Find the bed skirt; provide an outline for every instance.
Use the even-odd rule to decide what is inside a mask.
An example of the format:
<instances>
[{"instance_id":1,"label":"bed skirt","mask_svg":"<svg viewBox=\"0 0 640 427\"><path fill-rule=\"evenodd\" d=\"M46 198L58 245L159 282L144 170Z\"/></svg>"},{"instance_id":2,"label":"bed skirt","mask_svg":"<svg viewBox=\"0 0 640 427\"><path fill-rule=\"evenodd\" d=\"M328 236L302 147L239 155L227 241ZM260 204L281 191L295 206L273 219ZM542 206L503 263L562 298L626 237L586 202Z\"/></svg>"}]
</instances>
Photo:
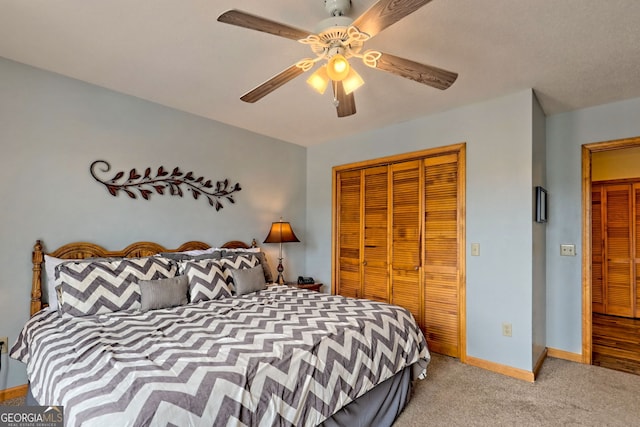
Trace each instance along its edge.
<instances>
[{"instance_id":1,"label":"bed skirt","mask_svg":"<svg viewBox=\"0 0 640 427\"><path fill-rule=\"evenodd\" d=\"M390 427L409 401L411 397L412 383L412 365L405 368L370 391L344 407L322 423L322 427L368 427L374 425L378 427ZM38 406L39 404L34 398L29 384L26 399L26 406Z\"/></svg>"}]
</instances>

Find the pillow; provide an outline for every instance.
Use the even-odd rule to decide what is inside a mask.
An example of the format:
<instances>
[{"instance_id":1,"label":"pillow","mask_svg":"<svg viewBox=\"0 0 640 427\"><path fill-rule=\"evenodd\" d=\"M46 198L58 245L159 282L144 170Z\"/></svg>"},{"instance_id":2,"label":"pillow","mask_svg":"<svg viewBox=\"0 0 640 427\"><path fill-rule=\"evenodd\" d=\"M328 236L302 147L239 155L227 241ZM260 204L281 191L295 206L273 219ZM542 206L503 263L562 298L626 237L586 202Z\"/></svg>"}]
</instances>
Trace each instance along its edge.
<instances>
[{"instance_id":1,"label":"pillow","mask_svg":"<svg viewBox=\"0 0 640 427\"><path fill-rule=\"evenodd\" d=\"M264 278L266 283L270 283L274 282L274 279L269 265L266 256L266 254L262 252L254 254L258 257L259 261L263 268L263 272Z\"/></svg>"},{"instance_id":2,"label":"pillow","mask_svg":"<svg viewBox=\"0 0 640 427\"><path fill-rule=\"evenodd\" d=\"M256 267L241 269L234 269L230 271L234 281L236 295L239 296L261 290L266 289L266 283L264 279L264 274L262 265L258 264Z\"/></svg>"},{"instance_id":3,"label":"pillow","mask_svg":"<svg viewBox=\"0 0 640 427\"><path fill-rule=\"evenodd\" d=\"M255 254L261 252L261 249L256 247L253 247L249 248L219 248L217 249L224 252L233 253L243 253L241 252Z\"/></svg>"},{"instance_id":4,"label":"pillow","mask_svg":"<svg viewBox=\"0 0 640 427\"><path fill-rule=\"evenodd\" d=\"M181 263L181 270L188 279L189 297L190 302L194 303L204 301L219 299L226 297L231 296L231 289L228 287L226 278L221 265L215 260L208 260L190 261Z\"/></svg>"},{"instance_id":5,"label":"pillow","mask_svg":"<svg viewBox=\"0 0 640 427\"><path fill-rule=\"evenodd\" d=\"M70 261L71 260L56 258L45 254L44 257L45 264L46 282L46 287L47 301L49 305L48 310L50 311L54 311L58 310L58 299L56 291L55 276L55 270L58 265L64 262Z\"/></svg>"},{"instance_id":6,"label":"pillow","mask_svg":"<svg viewBox=\"0 0 640 427\"><path fill-rule=\"evenodd\" d=\"M196 256L213 252L218 249L216 248L207 248L209 249L199 250L193 250L181 252L179 253L189 256Z\"/></svg>"},{"instance_id":7,"label":"pillow","mask_svg":"<svg viewBox=\"0 0 640 427\"><path fill-rule=\"evenodd\" d=\"M55 275L56 266L66 262L91 262L101 260L113 260L116 258L89 258L77 260L71 259L63 259L50 256L46 254L44 256L46 279L46 290L48 307L47 310L52 311L57 311L59 306L58 303L59 296L56 290Z\"/></svg>"},{"instance_id":8,"label":"pillow","mask_svg":"<svg viewBox=\"0 0 640 427\"><path fill-rule=\"evenodd\" d=\"M200 250L196 251L188 251L194 253L180 252L164 252L157 255L163 257L176 261L184 261L206 259L218 258L222 256L220 250L208 250L204 251Z\"/></svg>"},{"instance_id":9,"label":"pillow","mask_svg":"<svg viewBox=\"0 0 640 427\"><path fill-rule=\"evenodd\" d=\"M222 251L222 256L226 257L231 256L238 254L242 254L246 255L250 254L258 257L259 263L263 266L264 278L267 283L272 283L274 280L273 276L264 252L261 252L259 248L251 248L249 249L232 249L234 250L224 249Z\"/></svg>"},{"instance_id":10,"label":"pillow","mask_svg":"<svg viewBox=\"0 0 640 427\"><path fill-rule=\"evenodd\" d=\"M255 253L253 254L246 254L240 255L236 254L229 257L224 257L216 261L222 266L223 273L227 284L233 294L235 291L233 279L231 274L231 270L238 269L243 269L255 267L259 264L259 260Z\"/></svg>"},{"instance_id":11,"label":"pillow","mask_svg":"<svg viewBox=\"0 0 640 427\"><path fill-rule=\"evenodd\" d=\"M151 310L174 307L187 304L188 300L187 295L189 284L187 276L184 275L170 278L153 280L142 280L138 282L140 288L141 300L141 311L145 312Z\"/></svg>"},{"instance_id":12,"label":"pillow","mask_svg":"<svg viewBox=\"0 0 640 427\"><path fill-rule=\"evenodd\" d=\"M66 317L93 315L131 309L140 310L140 288L136 283L141 280L152 280L177 276L177 264L164 258L152 256L141 258L128 258L88 262L84 261L73 261L60 264L56 269L56 283L61 295L59 310Z\"/></svg>"}]
</instances>

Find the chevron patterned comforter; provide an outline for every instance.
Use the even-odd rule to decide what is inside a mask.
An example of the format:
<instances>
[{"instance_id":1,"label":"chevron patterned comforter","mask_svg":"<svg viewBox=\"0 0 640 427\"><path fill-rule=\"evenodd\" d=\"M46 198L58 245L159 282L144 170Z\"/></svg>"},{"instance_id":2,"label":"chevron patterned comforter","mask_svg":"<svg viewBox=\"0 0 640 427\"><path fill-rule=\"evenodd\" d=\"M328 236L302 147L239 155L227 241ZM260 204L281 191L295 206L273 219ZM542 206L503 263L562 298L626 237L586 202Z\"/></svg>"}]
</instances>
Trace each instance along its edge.
<instances>
[{"instance_id":1,"label":"chevron patterned comforter","mask_svg":"<svg viewBox=\"0 0 640 427\"><path fill-rule=\"evenodd\" d=\"M146 312L120 312L86 317L62 318L56 312L40 311L25 325L10 356L26 363L33 395L40 404L64 405L66 426L223 426L234 425L261 426L316 425L348 403L409 365L417 363L423 378L430 357L424 337L408 311L396 306L317 293L281 286L276 286L253 294Z\"/></svg>"}]
</instances>

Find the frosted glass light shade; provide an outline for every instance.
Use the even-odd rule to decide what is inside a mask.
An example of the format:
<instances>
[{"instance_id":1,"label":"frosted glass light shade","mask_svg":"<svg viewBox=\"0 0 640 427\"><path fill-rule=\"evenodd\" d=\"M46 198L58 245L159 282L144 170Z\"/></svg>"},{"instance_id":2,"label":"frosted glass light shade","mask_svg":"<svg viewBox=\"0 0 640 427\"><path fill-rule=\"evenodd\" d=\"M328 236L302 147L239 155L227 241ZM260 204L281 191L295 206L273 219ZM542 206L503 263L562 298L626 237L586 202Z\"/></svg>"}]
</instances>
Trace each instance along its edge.
<instances>
[{"instance_id":1,"label":"frosted glass light shade","mask_svg":"<svg viewBox=\"0 0 640 427\"><path fill-rule=\"evenodd\" d=\"M348 76L350 68L351 68L347 60L344 56L340 54L336 54L328 60L327 67L327 73L330 79L334 81L342 81Z\"/></svg>"},{"instance_id":2,"label":"frosted glass light shade","mask_svg":"<svg viewBox=\"0 0 640 427\"><path fill-rule=\"evenodd\" d=\"M357 89L364 84L364 81L360 75L352 68L351 68L347 76L343 81L343 86L344 90L347 95L351 93Z\"/></svg>"},{"instance_id":3,"label":"frosted glass light shade","mask_svg":"<svg viewBox=\"0 0 640 427\"><path fill-rule=\"evenodd\" d=\"M323 65L316 70L307 80L307 83L316 91L320 94L324 93L328 85L330 79L327 73L327 66Z\"/></svg>"}]
</instances>

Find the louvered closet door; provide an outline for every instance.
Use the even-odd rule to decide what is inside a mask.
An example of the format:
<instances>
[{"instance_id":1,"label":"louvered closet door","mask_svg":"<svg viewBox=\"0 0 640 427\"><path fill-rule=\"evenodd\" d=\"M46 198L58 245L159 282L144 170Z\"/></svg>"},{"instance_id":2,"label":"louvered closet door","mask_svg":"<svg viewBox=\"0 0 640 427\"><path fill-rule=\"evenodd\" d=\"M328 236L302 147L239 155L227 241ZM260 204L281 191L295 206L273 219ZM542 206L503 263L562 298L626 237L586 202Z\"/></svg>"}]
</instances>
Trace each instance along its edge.
<instances>
[{"instance_id":1,"label":"louvered closet door","mask_svg":"<svg viewBox=\"0 0 640 427\"><path fill-rule=\"evenodd\" d=\"M605 216L606 231L605 250L606 258L605 281L606 313L613 315L632 317L634 313L635 302L632 281L633 264L632 259L632 248L633 236L631 224L632 212L632 198L631 185L609 185L605 187Z\"/></svg>"},{"instance_id":2,"label":"louvered closet door","mask_svg":"<svg viewBox=\"0 0 640 427\"><path fill-rule=\"evenodd\" d=\"M363 273L363 298L384 302L389 302L388 235L388 216L389 212L388 205L389 200L388 193L388 183L389 175L387 166L369 168L364 170L364 195L363 199L364 209L364 240L362 269Z\"/></svg>"},{"instance_id":3,"label":"louvered closet door","mask_svg":"<svg viewBox=\"0 0 640 427\"><path fill-rule=\"evenodd\" d=\"M592 187L592 254L592 310L596 313L605 313L605 293L603 277L603 254L604 248L603 231L604 225L602 219L602 186L595 183Z\"/></svg>"},{"instance_id":4,"label":"louvered closet door","mask_svg":"<svg viewBox=\"0 0 640 427\"><path fill-rule=\"evenodd\" d=\"M404 307L411 311L419 325L423 325L421 303L421 237L421 161L418 160L391 165L392 199L392 244L391 277L392 303Z\"/></svg>"},{"instance_id":5,"label":"louvered closet door","mask_svg":"<svg viewBox=\"0 0 640 427\"><path fill-rule=\"evenodd\" d=\"M633 195L634 199L633 212L633 221L632 221L634 240L634 268L635 272L633 292L635 293L635 309L633 317L640 318L640 293L639 289L640 287L640 246L640 183L635 183L633 186Z\"/></svg>"},{"instance_id":6,"label":"louvered closet door","mask_svg":"<svg viewBox=\"0 0 640 427\"><path fill-rule=\"evenodd\" d=\"M361 293L360 249L361 243L361 171L346 171L339 174L337 178L337 217L339 233L339 241L337 246L339 263L337 275L336 292L346 297L360 297Z\"/></svg>"},{"instance_id":7,"label":"louvered closet door","mask_svg":"<svg viewBox=\"0 0 640 427\"><path fill-rule=\"evenodd\" d=\"M458 223L458 162L457 153L424 159L424 203L425 207L424 224L424 318L426 336L429 346L433 351L459 358L459 308Z\"/></svg>"}]
</instances>

